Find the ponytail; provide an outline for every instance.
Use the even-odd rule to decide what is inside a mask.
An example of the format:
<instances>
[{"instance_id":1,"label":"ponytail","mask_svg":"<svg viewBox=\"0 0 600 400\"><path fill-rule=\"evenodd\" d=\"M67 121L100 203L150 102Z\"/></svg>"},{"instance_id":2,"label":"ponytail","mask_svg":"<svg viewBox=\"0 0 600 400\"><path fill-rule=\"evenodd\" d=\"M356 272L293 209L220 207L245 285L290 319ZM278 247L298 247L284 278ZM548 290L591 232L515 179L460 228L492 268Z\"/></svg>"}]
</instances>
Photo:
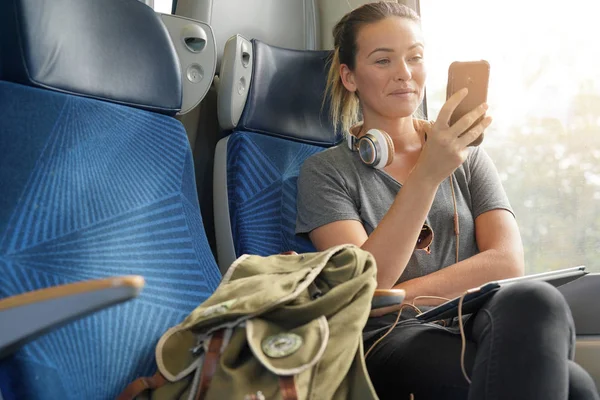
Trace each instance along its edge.
<instances>
[{"instance_id":1,"label":"ponytail","mask_svg":"<svg viewBox=\"0 0 600 400\"><path fill-rule=\"evenodd\" d=\"M339 72L341 66L339 52L339 48L336 48L333 54L332 61L329 69L327 83L325 102L329 96L330 102L330 113L333 124L336 129L341 125L342 133L346 134L352 126L359 122L359 100L356 94L347 90L343 84Z\"/></svg>"}]
</instances>

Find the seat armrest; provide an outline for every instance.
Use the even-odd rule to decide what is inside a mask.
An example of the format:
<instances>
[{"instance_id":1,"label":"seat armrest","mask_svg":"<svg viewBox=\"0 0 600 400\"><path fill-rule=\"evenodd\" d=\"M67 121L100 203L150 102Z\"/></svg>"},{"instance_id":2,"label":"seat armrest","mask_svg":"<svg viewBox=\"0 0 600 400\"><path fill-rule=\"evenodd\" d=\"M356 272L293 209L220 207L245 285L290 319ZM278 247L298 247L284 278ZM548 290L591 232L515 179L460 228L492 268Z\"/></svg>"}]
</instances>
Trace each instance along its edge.
<instances>
[{"instance_id":1,"label":"seat armrest","mask_svg":"<svg viewBox=\"0 0 600 400\"><path fill-rule=\"evenodd\" d=\"M598 317L600 314L600 273L589 273L584 276L559 287L558 290L562 293L570 307L574 321L577 335L600 335L600 321Z\"/></svg>"},{"instance_id":2,"label":"seat armrest","mask_svg":"<svg viewBox=\"0 0 600 400\"><path fill-rule=\"evenodd\" d=\"M143 276L122 276L103 279L85 281L46 288L9 297L0 300L0 358L5 357L23 345L48 332L76 319L83 317L101 309L132 299L139 294L145 284Z\"/></svg>"},{"instance_id":3,"label":"seat armrest","mask_svg":"<svg viewBox=\"0 0 600 400\"><path fill-rule=\"evenodd\" d=\"M396 305L402 303L406 295L405 290L401 289L376 289L373 296L372 304L371 308L373 309L385 307L392 305Z\"/></svg>"},{"instance_id":4,"label":"seat armrest","mask_svg":"<svg viewBox=\"0 0 600 400\"><path fill-rule=\"evenodd\" d=\"M371 305L371 311L369 315L371 317L376 317L384 315L391 312L397 311L400 309L406 295L405 289L376 289L374 293Z\"/></svg>"}]
</instances>

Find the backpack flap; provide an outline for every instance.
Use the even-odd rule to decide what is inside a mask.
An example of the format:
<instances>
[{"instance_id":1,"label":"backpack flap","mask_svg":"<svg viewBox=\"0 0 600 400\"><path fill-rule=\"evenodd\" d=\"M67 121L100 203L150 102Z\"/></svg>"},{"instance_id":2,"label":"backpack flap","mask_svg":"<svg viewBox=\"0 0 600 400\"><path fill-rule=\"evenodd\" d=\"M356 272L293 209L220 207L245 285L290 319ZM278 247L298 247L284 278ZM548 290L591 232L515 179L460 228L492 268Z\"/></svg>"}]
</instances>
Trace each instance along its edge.
<instances>
[{"instance_id":1,"label":"backpack flap","mask_svg":"<svg viewBox=\"0 0 600 400\"><path fill-rule=\"evenodd\" d=\"M302 400L311 398L312 388L316 377L317 365L325 353L329 342L329 326L325 317L320 317L301 326L285 328L278 324L263 318L256 318L245 321L245 325L235 328L228 345L222 353L210 387L204 400L221 400L225 398L238 399L265 399L284 400L290 398ZM294 394L294 396L286 396L285 392Z\"/></svg>"},{"instance_id":2,"label":"backpack flap","mask_svg":"<svg viewBox=\"0 0 600 400\"><path fill-rule=\"evenodd\" d=\"M278 325L263 319L256 318L247 321L246 332L248 344L253 353L263 366L276 375L286 376L299 374L313 367L322 357L327 347L329 339L329 326L326 318L322 316L304 325L287 330Z\"/></svg>"},{"instance_id":3,"label":"backpack flap","mask_svg":"<svg viewBox=\"0 0 600 400\"><path fill-rule=\"evenodd\" d=\"M243 255L233 264L217 289L208 299L191 312L189 316L179 325L179 329L191 329L198 332L208 333L226 327L233 327L253 316L260 315L292 300L306 289L324 267L328 259L322 256L310 263L306 262L302 264L295 260L291 260L291 256L276 256L266 257ZM257 273L262 266L263 273Z\"/></svg>"},{"instance_id":4,"label":"backpack flap","mask_svg":"<svg viewBox=\"0 0 600 400\"><path fill-rule=\"evenodd\" d=\"M306 295L308 288L318 279L324 286L325 291L352 280L348 288L335 290L348 301L328 309L330 313L346 307L353 297L349 292L366 287L372 293L376 284L376 269L372 255L352 245L340 245L322 252L293 255L276 255L265 257L254 255L242 255L231 266L216 291L200 305L179 325L179 329L189 329L207 334L219 329L237 326L245 320L270 312L296 301L306 301L297 297Z\"/></svg>"}]
</instances>

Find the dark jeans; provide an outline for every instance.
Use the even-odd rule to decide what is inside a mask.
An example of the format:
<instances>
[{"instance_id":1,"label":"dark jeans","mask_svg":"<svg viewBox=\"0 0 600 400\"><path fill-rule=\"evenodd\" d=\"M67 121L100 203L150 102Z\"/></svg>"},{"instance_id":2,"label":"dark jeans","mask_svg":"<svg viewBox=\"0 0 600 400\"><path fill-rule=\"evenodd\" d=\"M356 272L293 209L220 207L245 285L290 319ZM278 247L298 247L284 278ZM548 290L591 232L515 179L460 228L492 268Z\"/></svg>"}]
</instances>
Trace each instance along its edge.
<instances>
[{"instance_id":1,"label":"dark jeans","mask_svg":"<svg viewBox=\"0 0 600 400\"><path fill-rule=\"evenodd\" d=\"M463 376L460 363L461 341L457 320L449 327L431 323L422 323L413 318L402 319L393 331L375 347L367 359L368 371L380 399L409 400L411 392L416 400L433 399L505 400L538 400L594 400L599 398L594 382L586 371L572 361L574 354L574 326L569 307L558 290L545 282L526 282L500 288L476 314L466 317L465 331L467 340L465 359L466 370L472 381L470 386ZM381 330L393 324L397 314L391 314L382 317L369 319L365 328L365 333ZM385 330L365 342L365 350L384 334Z\"/></svg>"}]
</instances>

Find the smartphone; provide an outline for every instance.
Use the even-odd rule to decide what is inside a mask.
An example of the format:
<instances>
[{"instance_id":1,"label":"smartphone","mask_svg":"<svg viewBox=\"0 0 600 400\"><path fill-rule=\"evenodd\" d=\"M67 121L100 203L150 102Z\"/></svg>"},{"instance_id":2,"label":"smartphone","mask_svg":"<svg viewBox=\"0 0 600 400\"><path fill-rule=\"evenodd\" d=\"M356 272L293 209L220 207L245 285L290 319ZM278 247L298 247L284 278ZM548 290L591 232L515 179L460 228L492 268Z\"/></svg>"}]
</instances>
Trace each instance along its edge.
<instances>
[{"instance_id":1,"label":"smartphone","mask_svg":"<svg viewBox=\"0 0 600 400\"><path fill-rule=\"evenodd\" d=\"M450 66L448 72L447 95L447 99L462 88L468 88L468 94L457 107L451 116L449 124L451 126L466 114L474 109L481 104L487 101L488 88L489 82L490 66L488 62L484 60L479 61L459 62L453 62ZM468 146L478 146L483 141L484 133ZM473 126L480 122L484 118L485 114L475 122Z\"/></svg>"}]
</instances>

